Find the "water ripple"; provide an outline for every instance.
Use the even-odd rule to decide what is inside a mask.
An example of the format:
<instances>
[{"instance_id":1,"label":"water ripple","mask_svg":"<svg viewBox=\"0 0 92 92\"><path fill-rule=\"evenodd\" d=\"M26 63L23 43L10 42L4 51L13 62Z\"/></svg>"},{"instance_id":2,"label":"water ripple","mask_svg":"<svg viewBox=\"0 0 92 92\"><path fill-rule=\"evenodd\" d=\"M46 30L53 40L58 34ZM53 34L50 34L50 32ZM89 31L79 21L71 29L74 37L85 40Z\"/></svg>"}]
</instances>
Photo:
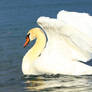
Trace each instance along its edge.
<instances>
[{"instance_id":1,"label":"water ripple","mask_svg":"<svg viewBox=\"0 0 92 92\"><path fill-rule=\"evenodd\" d=\"M23 81L24 79L24 84L27 85L23 88L27 91L31 91L29 92L34 91L41 92L45 91L44 92L48 91L51 92L53 91L54 92L81 92L79 91L83 92L82 91L84 92L90 90L92 90L91 88L92 82L92 78L91 78L92 76L73 76L59 75L41 75L37 76L24 76Z\"/></svg>"}]
</instances>

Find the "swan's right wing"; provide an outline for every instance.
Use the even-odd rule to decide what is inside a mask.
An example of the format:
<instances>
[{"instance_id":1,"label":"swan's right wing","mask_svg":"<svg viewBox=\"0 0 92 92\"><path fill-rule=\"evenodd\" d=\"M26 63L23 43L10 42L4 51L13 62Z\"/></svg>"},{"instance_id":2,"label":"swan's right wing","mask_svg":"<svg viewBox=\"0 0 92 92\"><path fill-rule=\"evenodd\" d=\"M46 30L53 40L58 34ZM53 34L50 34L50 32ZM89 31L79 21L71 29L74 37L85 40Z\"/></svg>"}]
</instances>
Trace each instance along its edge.
<instances>
[{"instance_id":1,"label":"swan's right wing","mask_svg":"<svg viewBox=\"0 0 92 92\"><path fill-rule=\"evenodd\" d=\"M92 38L92 16L91 16L87 13L71 12L66 11L62 10L64 11L60 11L57 15L57 20L62 21L66 24L73 25L71 26L75 27L81 32L87 35Z\"/></svg>"},{"instance_id":2,"label":"swan's right wing","mask_svg":"<svg viewBox=\"0 0 92 92\"><path fill-rule=\"evenodd\" d=\"M88 52L92 53L92 16L88 15L90 14L84 13L72 12L64 11L60 11L57 15L57 19L58 21L62 21L66 24L72 25L71 26L71 28L77 28L71 32L73 34L69 35L69 36L73 42L77 45L82 49L87 51ZM68 31L67 29L66 31Z\"/></svg>"}]
</instances>

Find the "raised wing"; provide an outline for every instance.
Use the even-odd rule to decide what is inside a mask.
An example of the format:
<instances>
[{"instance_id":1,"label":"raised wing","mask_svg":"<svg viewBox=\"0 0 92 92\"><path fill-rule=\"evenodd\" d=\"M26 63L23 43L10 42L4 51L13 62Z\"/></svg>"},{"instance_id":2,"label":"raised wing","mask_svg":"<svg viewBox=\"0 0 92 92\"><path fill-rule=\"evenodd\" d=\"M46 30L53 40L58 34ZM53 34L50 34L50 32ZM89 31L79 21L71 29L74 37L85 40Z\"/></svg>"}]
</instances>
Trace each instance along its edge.
<instances>
[{"instance_id":1,"label":"raised wing","mask_svg":"<svg viewBox=\"0 0 92 92\"><path fill-rule=\"evenodd\" d=\"M92 47L92 17L85 13L70 12L64 11L60 11L57 16L57 19L46 17L42 17L38 18L37 22L38 24L39 25L40 25L43 30L47 31L48 35L50 34L50 35L54 33L55 34L59 36L59 37L63 35L67 37L72 43L82 51L85 56L86 58L87 56L87 60L91 59Z\"/></svg>"},{"instance_id":2,"label":"raised wing","mask_svg":"<svg viewBox=\"0 0 92 92\"><path fill-rule=\"evenodd\" d=\"M78 28L80 32L84 33L90 37L92 38L92 16L88 15L90 14L84 13L72 12L64 11L60 11L57 15L57 20L62 21L64 21L65 24L69 24L72 25L72 26L77 28L77 30Z\"/></svg>"}]
</instances>

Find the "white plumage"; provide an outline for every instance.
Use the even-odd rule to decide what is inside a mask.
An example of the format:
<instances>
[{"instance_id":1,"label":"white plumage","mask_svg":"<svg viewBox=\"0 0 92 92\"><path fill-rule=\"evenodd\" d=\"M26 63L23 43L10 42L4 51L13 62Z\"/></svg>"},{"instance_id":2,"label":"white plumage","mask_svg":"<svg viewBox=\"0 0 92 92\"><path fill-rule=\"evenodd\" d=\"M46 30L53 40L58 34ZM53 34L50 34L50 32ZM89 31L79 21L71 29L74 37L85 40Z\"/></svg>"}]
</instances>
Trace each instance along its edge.
<instances>
[{"instance_id":1,"label":"white plumage","mask_svg":"<svg viewBox=\"0 0 92 92\"><path fill-rule=\"evenodd\" d=\"M82 54L85 54L84 57L87 58L82 60L82 56L79 60L81 60L85 62L91 58L92 48L92 23L91 25L92 21L92 17L90 16L86 13L69 12L67 12L69 11L60 11L57 15L57 19L46 17L40 17L37 21L37 22L43 29L44 30L49 33L47 34L51 36L49 36L51 40L52 36L51 38L52 33L54 37L55 36L58 35L58 38L61 38L63 36L76 46L76 47L80 49L81 52L82 50Z\"/></svg>"},{"instance_id":2,"label":"white plumage","mask_svg":"<svg viewBox=\"0 0 92 92\"><path fill-rule=\"evenodd\" d=\"M45 73L50 74L60 74L75 75L79 75L92 74L92 67L85 64L86 63L81 63L84 62L86 62L92 58L92 16L88 15L90 14L84 13L70 12L66 11L62 10L64 11L60 11L57 15L57 18L43 17L38 18L37 22L40 27L46 32L48 39L48 43L47 41L46 47L41 54L41 56L35 60L32 66L35 72L29 73L30 74L41 74ZM31 62L30 59L29 62ZM81 62L78 61L83 61Z\"/></svg>"}]
</instances>

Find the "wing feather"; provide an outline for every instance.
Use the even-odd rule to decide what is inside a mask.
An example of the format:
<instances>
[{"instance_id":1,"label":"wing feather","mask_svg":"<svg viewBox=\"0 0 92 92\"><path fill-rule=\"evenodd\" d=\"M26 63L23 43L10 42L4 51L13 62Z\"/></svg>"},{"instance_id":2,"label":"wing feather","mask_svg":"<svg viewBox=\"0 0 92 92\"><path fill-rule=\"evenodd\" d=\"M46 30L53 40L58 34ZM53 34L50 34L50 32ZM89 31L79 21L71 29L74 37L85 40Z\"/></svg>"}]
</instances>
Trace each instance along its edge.
<instances>
[{"instance_id":1,"label":"wing feather","mask_svg":"<svg viewBox=\"0 0 92 92\"><path fill-rule=\"evenodd\" d=\"M69 38L70 41L81 50L87 54L88 61L91 57L92 49L92 16L89 15L85 13L70 12L66 11L60 11L57 15L57 19L53 18L46 17L42 17L38 18L37 22L38 24L39 25L40 25L42 29L46 31L51 35L51 34L58 35L59 37L63 35L64 35L68 38Z\"/></svg>"}]
</instances>

